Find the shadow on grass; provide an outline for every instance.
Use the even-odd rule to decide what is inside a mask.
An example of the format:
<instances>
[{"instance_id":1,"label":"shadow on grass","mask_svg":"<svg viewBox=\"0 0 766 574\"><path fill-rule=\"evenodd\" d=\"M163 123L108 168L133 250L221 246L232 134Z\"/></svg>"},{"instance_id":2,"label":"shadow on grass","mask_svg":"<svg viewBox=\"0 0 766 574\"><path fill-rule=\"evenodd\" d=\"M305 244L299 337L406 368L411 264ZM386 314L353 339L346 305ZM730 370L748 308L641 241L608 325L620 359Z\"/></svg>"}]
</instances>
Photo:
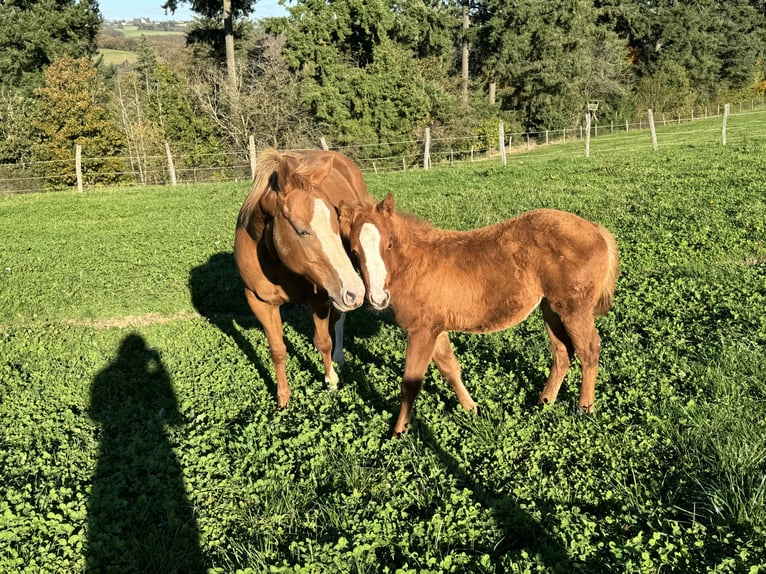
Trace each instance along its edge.
<instances>
[{"instance_id":1,"label":"shadow on grass","mask_svg":"<svg viewBox=\"0 0 766 574\"><path fill-rule=\"evenodd\" d=\"M256 369L260 378L266 385L276 404L276 386L272 364L269 359L265 364L250 341L244 336L241 330L255 327L263 334L264 343L267 337L261 325L248 306L244 294L244 285L237 269L233 252L223 252L212 255L205 263L192 269L189 278L189 286L193 305L198 312L222 332L233 340ZM305 303L283 305L280 309L283 322L295 329L319 357L319 353L313 349L313 323L310 310ZM301 361L301 369L312 371L316 380L324 380L324 370L315 363L308 361ZM289 339L284 338L289 356L298 357L302 355Z\"/></svg>"},{"instance_id":2,"label":"shadow on grass","mask_svg":"<svg viewBox=\"0 0 766 574\"><path fill-rule=\"evenodd\" d=\"M492 558L495 571L502 572L501 559L507 553L525 551L531 556L537 556L548 571L561 574L576 571L597 571L593 564L574 561L570 558L565 548L547 530L545 526L527 512L509 495L496 486L483 484L472 476L455 457L441 446L434 432L422 419L418 420L416 410L413 428L410 432L412 437L434 453L446 471L469 490L474 501L490 512L502 530L503 537L494 548L476 548L476 553L488 553ZM380 395L376 388L364 381L364 371L350 369L347 373L348 383L356 385L362 397L370 404L398 413L399 407L398 401L393 402ZM391 315L379 315L367 313L363 316L355 317L364 326L359 329L360 333L375 334L382 322L391 322ZM387 361L387 357L376 356L367 349L363 339L355 339L348 349L366 363L381 363ZM523 358L516 358L515 363L522 365L526 375L533 379L541 377L532 364L527 364ZM430 392L443 392L457 405L457 399L444 381L444 389L431 389ZM536 402L524 408L537 408ZM459 358L460 349L456 346L456 352ZM429 392L426 384L422 392Z\"/></svg>"},{"instance_id":3,"label":"shadow on grass","mask_svg":"<svg viewBox=\"0 0 766 574\"><path fill-rule=\"evenodd\" d=\"M85 572L89 574L104 572L196 573L205 571L195 518L184 488L182 470L173 450L167 427L182 424L171 382L157 351L148 347L141 336L132 333L123 340L113 361L97 374L91 388L90 416L100 425L100 448L89 501Z\"/></svg>"}]
</instances>

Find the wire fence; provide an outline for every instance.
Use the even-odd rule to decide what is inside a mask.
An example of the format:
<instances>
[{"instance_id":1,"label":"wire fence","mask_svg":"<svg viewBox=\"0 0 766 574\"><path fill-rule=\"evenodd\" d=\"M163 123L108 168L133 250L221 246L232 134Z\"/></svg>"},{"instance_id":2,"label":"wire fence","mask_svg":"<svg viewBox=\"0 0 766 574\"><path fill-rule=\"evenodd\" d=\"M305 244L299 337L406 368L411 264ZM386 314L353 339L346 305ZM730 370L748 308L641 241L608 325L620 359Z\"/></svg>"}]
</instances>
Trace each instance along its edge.
<instances>
[{"instance_id":1,"label":"wire fence","mask_svg":"<svg viewBox=\"0 0 766 574\"><path fill-rule=\"evenodd\" d=\"M423 138L384 143L359 144L333 147L321 140L322 147L343 153L354 159L363 172L374 172L416 169L481 161L512 161L517 158L547 157L552 153L563 157L584 156L585 141L591 154L623 154L652 148L649 120L641 118L632 122L592 123L589 134L584 128L504 133L502 124L494 138L481 133L460 137L430 137L427 130ZM87 189L109 185L171 185L224 181L247 181L252 179L259 154L252 146L246 153L227 152L189 155L170 153L173 146L171 142L151 156L88 157L85 149L81 161L77 161L77 152L73 150L71 159L56 161L0 164L0 193L25 193L74 188ZM710 113L705 109L684 117L679 114L657 114L654 118L659 147L700 144L721 145L736 143L737 138L766 139L766 105L762 98L733 105L726 124L723 105Z\"/></svg>"}]
</instances>

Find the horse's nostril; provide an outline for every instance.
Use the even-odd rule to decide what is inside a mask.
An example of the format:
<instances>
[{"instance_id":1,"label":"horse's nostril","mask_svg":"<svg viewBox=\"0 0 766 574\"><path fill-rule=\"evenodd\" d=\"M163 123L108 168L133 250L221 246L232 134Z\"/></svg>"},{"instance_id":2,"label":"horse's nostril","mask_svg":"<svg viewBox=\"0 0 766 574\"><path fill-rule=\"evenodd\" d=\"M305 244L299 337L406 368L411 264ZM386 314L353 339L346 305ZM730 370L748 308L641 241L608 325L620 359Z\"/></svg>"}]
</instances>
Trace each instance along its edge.
<instances>
[{"instance_id":1,"label":"horse's nostril","mask_svg":"<svg viewBox=\"0 0 766 574\"><path fill-rule=\"evenodd\" d=\"M346 291L344 298L346 305L352 306L356 304L357 299L357 295L355 292L351 291Z\"/></svg>"}]
</instances>

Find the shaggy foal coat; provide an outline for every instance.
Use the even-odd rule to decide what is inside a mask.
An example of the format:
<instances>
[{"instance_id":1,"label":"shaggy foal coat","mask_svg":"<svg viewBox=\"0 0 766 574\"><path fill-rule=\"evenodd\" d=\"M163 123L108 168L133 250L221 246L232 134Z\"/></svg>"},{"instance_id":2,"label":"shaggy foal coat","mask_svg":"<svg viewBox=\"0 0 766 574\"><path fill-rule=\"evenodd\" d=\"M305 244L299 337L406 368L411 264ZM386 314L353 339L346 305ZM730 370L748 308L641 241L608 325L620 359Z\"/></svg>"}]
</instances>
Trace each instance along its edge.
<instances>
[{"instance_id":1,"label":"shaggy foal coat","mask_svg":"<svg viewBox=\"0 0 766 574\"><path fill-rule=\"evenodd\" d=\"M618 266L618 254L615 239L607 229L570 213L547 209L534 210L498 224L468 232L437 229L425 221L396 212L391 194L377 205L359 206L341 205L341 235L347 239L360 267L370 305L379 310L390 305L396 321L408 334L407 354L401 394L402 403L394 434L405 432L428 365L431 359L455 391L463 408L475 410L475 404L466 390L448 338L448 331L482 333L506 329L524 320L539 304L550 339L553 358L550 374L540 397L540 403L553 403L574 355L578 354L584 371L578 406L585 412L592 412L601 340L595 328L595 315L605 314L611 308Z\"/></svg>"}]
</instances>

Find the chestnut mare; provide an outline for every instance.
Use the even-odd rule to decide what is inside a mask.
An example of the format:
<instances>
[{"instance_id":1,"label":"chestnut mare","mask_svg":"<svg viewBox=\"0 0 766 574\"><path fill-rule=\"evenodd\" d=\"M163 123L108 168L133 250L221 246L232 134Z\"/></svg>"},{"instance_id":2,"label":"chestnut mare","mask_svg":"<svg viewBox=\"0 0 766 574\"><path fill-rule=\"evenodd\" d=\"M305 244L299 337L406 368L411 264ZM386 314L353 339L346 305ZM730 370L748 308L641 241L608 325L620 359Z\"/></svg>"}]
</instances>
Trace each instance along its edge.
<instances>
[{"instance_id":1,"label":"chestnut mare","mask_svg":"<svg viewBox=\"0 0 766 574\"><path fill-rule=\"evenodd\" d=\"M311 310L315 329L313 342L323 358L326 383L334 389L339 381L331 361L342 362L342 313L359 307L364 301L364 286L347 255L339 235L337 207L341 200L353 203L373 203L358 167L347 157L335 152L313 151L282 153L275 150L267 150L259 156L255 182L239 213L236 229L234 252L236 263L244 283L247 302L265 330L276 375L278 405L286 407L291 393L286 374L286 352L280 308L284 303L307 302ZM331 329L335 330L335 354L333 348Z\"/></svg>"},{"instance_id":2,"label":"chestnut mare","mask_svg":"<svg viewBox=\"0 0 766 574\"><path fill-rule=\"evenodd\" d=\"M475 411L477 407L462 382L460 369L447 336L450 330L474 333L498 331L522 322L539 304L550 339L553 358L551 371L539 400L543 404L553 403L575 352L581 358L583 377L578 406L583 412L592 412L601 340L596 330L594 316L606 313L611 307L618 266L618 252L614 237L607 229L567 212L545 209L527 212L513 219L469 232L441 230L422 220L396 212L391 194L377 205L355 206L341 204L341 235L348 240L353 254L358 260L371 306L379 310L391 306L396 321L408 334L405 370L401 385L401 410L394 428L395 435L405 432L428 365L432 359L466 410Z\"/></svg>"}]
</instances>

